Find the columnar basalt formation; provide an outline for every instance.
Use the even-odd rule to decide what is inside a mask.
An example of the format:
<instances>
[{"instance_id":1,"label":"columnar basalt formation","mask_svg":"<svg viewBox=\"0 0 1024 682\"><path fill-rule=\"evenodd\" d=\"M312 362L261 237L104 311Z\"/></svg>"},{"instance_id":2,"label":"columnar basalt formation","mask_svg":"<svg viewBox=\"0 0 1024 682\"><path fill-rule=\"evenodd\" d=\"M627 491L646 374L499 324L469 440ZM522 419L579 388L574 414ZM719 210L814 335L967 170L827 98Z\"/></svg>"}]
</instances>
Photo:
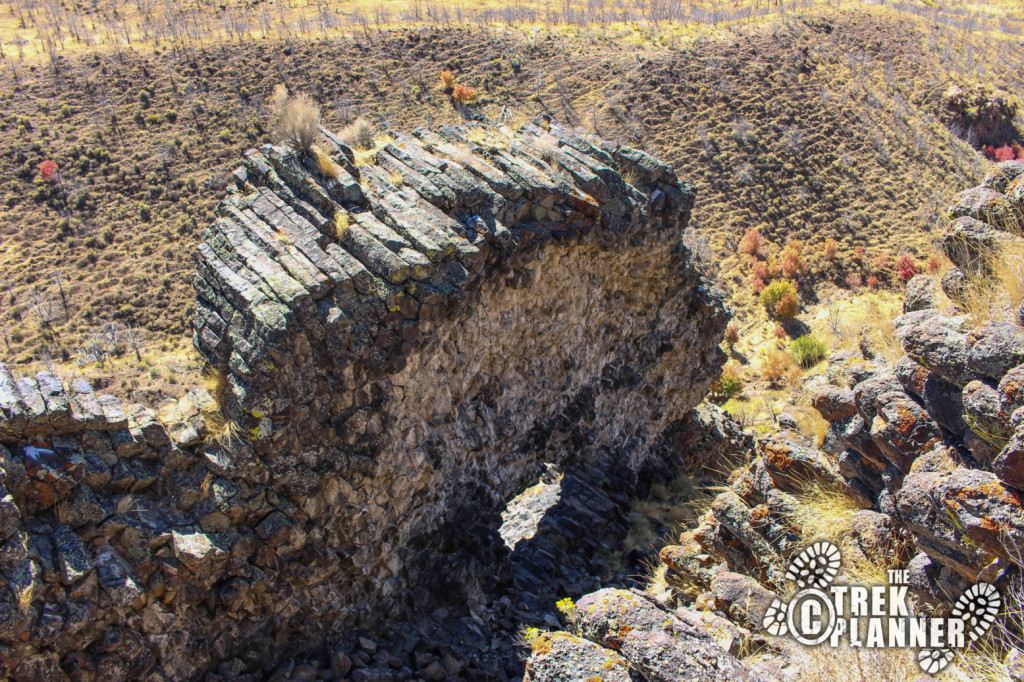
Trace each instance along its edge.
<instances>
[{"instance_id":1,"label":"columnar basalt formation","mask_svg":"<svg viewBox=\"0 0 1024 682\"><path fill-rule=\"evenodd\" d=\"M0 664L16 678L190 678L225 661L233 673L272 668L282 655L307 650L353 627L370 627L446 600L471 604L499 576L506 551L497 532L503 505L538 476L545 462L600 464L622 476L639 470L665 444L661 433L701 400L721 365L720 343L727 316L717 296L701 279L681 239L694 194L669 168L640 151L601 141L549 121L518 130L450 127L399 137L371 153L355 153L327 130L309 153L269 145L249 152L198 253L195 343L224 379L215 396L200 390L151 410L96 396L86 384L67 386L51 375L17 381L0 371L0 427L6 491L0 491L0 563L9 584L0 598Z\"/></svg>"}]
</instances>

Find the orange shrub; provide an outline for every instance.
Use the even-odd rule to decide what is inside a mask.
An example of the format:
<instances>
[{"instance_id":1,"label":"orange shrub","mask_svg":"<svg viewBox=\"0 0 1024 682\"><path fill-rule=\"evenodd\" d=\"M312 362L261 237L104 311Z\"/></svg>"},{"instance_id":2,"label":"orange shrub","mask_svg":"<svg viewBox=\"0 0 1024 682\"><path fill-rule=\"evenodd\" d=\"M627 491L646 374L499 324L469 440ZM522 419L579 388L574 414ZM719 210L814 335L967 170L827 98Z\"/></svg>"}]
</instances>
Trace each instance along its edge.
<instances>
[{"instance_id":1,"label":"orange shrub","mask_svg":"<svg viewBox=\"0 0 1024 682\"><path fill-rule=\"evenodd\" d=\"M461 84L456 84L452 91L452 97L455 101L463 104L474 101L477 96L476 91L474 88Z\"/></svg>"},{"instance_id":2,"label":"orange shrub","mask_svg":"<svg viewBox=\"0 0 1024 682\"><path fill-rule=\"evenodd\" d=\"M739 248L740 253L756 256L761 254L765 244L765 240L763 236L757 228L749 228L744 234L740 241Z\"/></svg>"},{"instance_id":3,"label":"orange shrub","mask_svg":"<svg viewBox=\"0 0 1024 682\"><path fill-rule=\"evenodd\" d=\"M799 377L800 371L794 362L790 354L780 349L768 349L761 358L761 374L772 383L776 383L782 380L793 382Z\"/></svg>"}]
</instances>

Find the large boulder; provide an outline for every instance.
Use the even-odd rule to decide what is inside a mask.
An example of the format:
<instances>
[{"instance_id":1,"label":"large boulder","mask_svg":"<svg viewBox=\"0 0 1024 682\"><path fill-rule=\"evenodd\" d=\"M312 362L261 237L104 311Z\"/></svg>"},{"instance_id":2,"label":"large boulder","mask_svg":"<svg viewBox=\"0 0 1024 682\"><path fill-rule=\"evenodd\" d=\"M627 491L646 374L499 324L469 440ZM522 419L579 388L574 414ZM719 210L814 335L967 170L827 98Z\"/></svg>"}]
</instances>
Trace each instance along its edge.
<instances>
[{"instance_id":1,"label":"large boulder","mask_svg":"<svg viewBox=\"0 0 1024 682\"><path fill-rule=\"evenodd\" d=\"M763 679L714 642L706 631L678 618L649 599L636 593L609 588L584 596L577 604L577 628L584 637L620 652L647 682L676 682L681 679L698 681L709 680L738 680L751 681Z\"/></svg>"},{"instance_id":2,"label":"large boulder","mask_svg":"<svg viewBox=\"0 0 1024 682\"><path fill-rule=\"evenodd\" d=\"M578 682L585 679L599 679L611 682L640 682L643 678L630 670L629 662L614 650L565 632L540 633L531 643L531 655L526 664L523 682Z\"/></svg>"},{"instance_id":3,"label":"large boulder","mask_svg":"<svg viewBox=\"0 0 1024 682\"><path fill-rule=\"evenodd\" d=\"M1012 368L1024 363L1024 330L1010 321L987 321L968 332L966 337L967 349L967 362L969 369L980 377L985 377L997 382Z\"/></svg>"},{"instance_id":4,"label":"large boulder","mask_svg":"<svg viewBox=\"0 0 1024 682\"><path fill-rule=\"evenodd\" d=\"M981 187L964 190L956 196L953 203L948 207L947 211L951 220L966 216L1001 228L1013 213L1008 197L1003 194L992 189Z\"/></svg>"},{"instance_id":5,"label":"large boulder","mask_svg":"<svg viewBox=\"0 0 1024 682\"><path fill-rule=\"evenodd\" d=\"M1024 533L1024 507L1019 493L1007 486L993 473L965 468L957 468L949 472L910 473L895 497L898 518L912 534L918 547L932 558L972 582L994 580L1002 569L1015 558L1011 539Z\"/></svg>"},{"instance_id":6,"label":"large boulder","mask_svg":"<svg viewBox=\"0 0 1024 682\"><path fill-rule=\"evenodd\" d=\"M906 392L916 398L923 405L925 410L932 419L941 426L952 433L959 436L964 433L967 427L963 418L962 390L935 373L928 370L904 355L894 365L895 375Z\"/></svg>"},{"instance_id":7,"label":"large boulder","mask_svg":"<svg viewBox=\"0 0 1024 682\"><path fill-rule=\"evenodd\" d=\"M1009 185L1018 178L1024 176L1024 161L1016 160L1011 160L998 163L991 167L986 173L982 182L982 186L1000 192L1005 193Z\"/></svg>"},{"instance_id":8,"label":"large boulder","mask_svg":"<svg viewBox=\"0 0 1024 682\"><path fill-rule=\"evenodd\" d=\"M937 304L936 283L935 278L929 275L915 275L906 284L904 295L903 312L908 313L935 308Z\"/></svg>"},{"instance_id":9,"label":"large boulder","mask_svg":"<svg viewBox=\"0 0 1024 682\"><path fill-rule=\"evenodd\" d=\"M942 377L956 386L963 387L977 376L969 367L966 328L966 320L961 317L947 317L931 311L922 311L902 316L895 321L896 332L907 355L917 363Z\"/></svg>"}]
</instances>

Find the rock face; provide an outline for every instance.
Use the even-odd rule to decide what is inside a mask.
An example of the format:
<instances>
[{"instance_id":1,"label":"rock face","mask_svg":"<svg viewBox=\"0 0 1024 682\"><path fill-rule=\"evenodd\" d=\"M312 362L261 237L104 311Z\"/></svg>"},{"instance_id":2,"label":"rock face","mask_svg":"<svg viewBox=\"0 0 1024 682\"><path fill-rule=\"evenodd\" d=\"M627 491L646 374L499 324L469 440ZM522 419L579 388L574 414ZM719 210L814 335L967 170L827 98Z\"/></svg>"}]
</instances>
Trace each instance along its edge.
<instances>
[{"instance_id":1,"label":"rock face","mask_svg":"<svg viewBox=\"0 0 1024 682\"><path fill-rule=\"evenodd\" d=\"M503 505L540 475L544 463L589 465L633 477L665 447L665 431L701 400L719 371L726 313L715 292L701 280L681 239L694 196L669 168L640 151L596 140L551 121L519 130L445 128L397 138L357 167L354 153L326 130L314 155L268 146L249 152L198 253L195 343L225 379L217 396L199 390L155 407L130 406L46 374L19 379L0 369L0 565L7 582L0 594L0 667L17 679L187 679L220 666L234 675L273 668L285 655L313 648L339 632L427 609L444 601L469 603L501 572L507 553L497 532Z\"/></svg>"}]
</instances>

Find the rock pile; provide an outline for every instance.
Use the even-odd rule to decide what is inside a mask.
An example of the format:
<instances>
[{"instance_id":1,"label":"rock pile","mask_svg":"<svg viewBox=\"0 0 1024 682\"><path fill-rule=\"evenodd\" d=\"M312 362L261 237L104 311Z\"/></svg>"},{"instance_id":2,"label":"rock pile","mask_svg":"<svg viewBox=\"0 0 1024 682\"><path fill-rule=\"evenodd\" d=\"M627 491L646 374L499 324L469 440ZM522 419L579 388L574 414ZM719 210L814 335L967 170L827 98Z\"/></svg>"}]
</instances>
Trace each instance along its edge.
<instances>
[{"instance_id":1,"label":"rock pile","mask_svg":"<svg viewBox=\"0 0 1024 682\"><path fill-rule=\"evenodd\" d=\"M541 474L545 462L594 468L629 478L664 451L664 433L701 399L721 367L720 343L727 316L717 294L703 283L681 238L694 197L669 167L642 153L543 120L518 130L449 127L398 138L370 154L357 155L327 130L310 155L268 145L249 152L198 253L195 343L225 379L215 396L200 390L152 409L125 406L77 381L69 387L50 374L18 379L0 371L0 454L4 458L0 510L0 667L15 679L189 679L212 669L229 678L276 668L285 657L321 646L345 632L454 603L472 610L509 570L508 551L498 533L502 506Z\"/></svg>"}]
</instances>

